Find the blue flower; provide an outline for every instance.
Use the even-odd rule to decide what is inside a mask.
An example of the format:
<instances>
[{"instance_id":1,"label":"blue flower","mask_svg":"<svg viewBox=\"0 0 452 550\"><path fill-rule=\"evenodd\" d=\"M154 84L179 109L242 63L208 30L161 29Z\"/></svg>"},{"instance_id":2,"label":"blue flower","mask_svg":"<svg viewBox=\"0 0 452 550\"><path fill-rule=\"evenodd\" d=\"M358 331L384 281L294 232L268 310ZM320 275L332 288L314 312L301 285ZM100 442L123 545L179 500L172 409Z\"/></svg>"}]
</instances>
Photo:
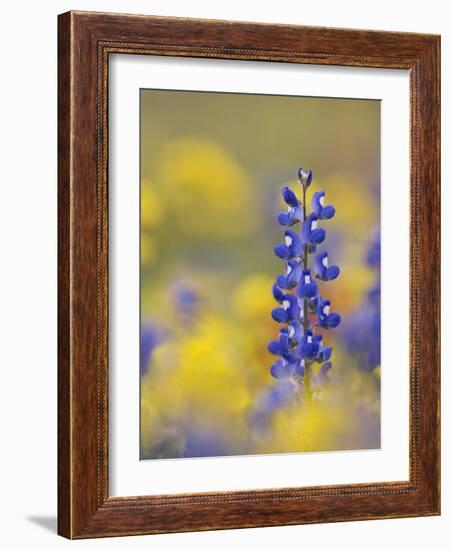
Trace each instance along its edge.
<instances>
[{"instance_id":1,"label":"blue flower","mask_svg":"<svg viewBox=\"0 0 452 550\"><path fill-rule=\"evenodd\" d=\"M318 326L327 329L335 328L340 324L341 318L339 314L334 312L330 314L330 309L331 301L327 300L320 299L318 307Z\"/></svg>"},{"instance_id":2,"label":"blue flower","mask_svg":"<svg viewBox=\"0 0 452 550\"><path fill-rule=\"evenodd\" d=\"M296 297L290 294L285 294L282 303L282 307L279 307L272 310L272 316L275 321L280 322L286 322L294 320L298 318L300 313L298 301Z\"/></svg>"},{"instance_id":3,"label":"blue flower","mask_svg":"<svg viewBox=\"0 0 452 550\"><path fill-rule=\"evenodd\" d=\"M303 325L300 320L296 320L288 324L287 335L290 345L295 345L301 342L304 335L304 330ZM299 314L302 314L301 310Z\"/></svg>"},{"instance_id":4,"label":"blue flower","mask_svg":"<svg viewBox=\"0 0 452 550\"><path fill-rule=\"evenodd\" d=\"M328 266L328 254L325 250L317 255L315 261L315 265L316 277L324 281L329 281L337 278L340 272L339 266L334 265Z\"/></svg>"},{"instance_id":5,"label":"blue flower","mask_svg":"<svg viewBox=\"0 0 452 550\"><path fill-rule=\"evenodd\" d=\"M300 278L297 288L297 295L301 298L312 298L316 296L317 292L317 284L312 280L311 273L309 269L304 269Z\"/></svg>"},{"instance_id":6,"label":"blue flower","mask_svg":"<svg viewBox=\"0 0 452 550\"><path fill-rule=\"evenodd\" d=\"M187 316L189 321L197 312L199 308L201 300L199 295L197 291L190 286L183 283L178 283L174 289L174 293L175 305L177 309L182 315Z\"/></svg>"},{"instance_id":7,"label":"blue flower","mask_svg":"<svg viewBox=\"0 0 452 550\"><path fill-rule=\"evenodd\" d=\"M315 246L323 242L326 236L325 229L317 227L318 217L316 213L311 213L306 219L302 226L301 235L301 239L304 244Z\"/></svg>"},{"instance_id":8,"label":"blue flower","mask_svg":"<svg viewBox=\"0 0 452 550\"><path fill-rule=\"evenodd\" d=\"M369 245L366 257L366 263L376 271L376 279L373 285L369 290L366 297L355 311L351 312L347 317L341 330L342 341L345 348L348 352L356 355L358 367L363 370L370 371L379 366L381 362L381 327L380 298L380 263L381 259L380 250L380 233L377 231Z\"/></svg>"},{"instance_id":9,"label":"blue flower","mask_svg":"<svg viewBox=\"0 0 452 550\"><path fill-rule=\"evenodd\" d=\"M280 289L276 283L275 283L272 288L272 293L275 300L281 303L284 298L284 292Z\"/></svg>"},{"instance_id":10,"label":"blue flower","mask_svg":"<svg viewBox=\"0 0 452 550\"><path fill-rule=\"evenodd\" d=\"M231 454L231 450L230 445L218 431L213 428L201 430L197 427L196 429L187 429L185 436L185 446L183 456L185 458L203 457L226 456Z\"/></svg>"},{"instance_id":11,"label":"blue flower","mask_svg":"<svg viewBox=\"0 0 452 550\"><path fill-rule=\"evenodd\" d=\"M286 404L290 401L294 394L295 387L289 382L285 382L279 384L268 391L264 396L262 402L263 408L272 411Z\"/></svg>"},{"instance_id":12,"label":"blue flower","mask_svg":"<svg viewBox=\"0 0 452 550\"><path fill-rule=\"evenodd\" d=\"M282 193L283 198L286 203L291 207L296 207L300 205L300 202L295 194L290 188L286 186L286 187L283 188Z\"/></svg>"},{"instance_id":13,"label":"blue flower","mask_svg":"<svg viewBox=\"0 0 452 550\"><path fill-rule=\"evenodd\" d=\"M272 354L283 357L287 359L291 357L294 354L296 346L302 341L304 333L302 324L298 321L291 321L287 328L283 328L280 330L279 339L271 342L268 345L268 349Z\"/></svg>"},{"instance_id":14,"label":"blue flower","mask_svg":"<svg viewBox=\"0 0 452 550\"><path fill-rule=\"evenodd\" d=\"M276 361L271 367L270 372L273 377L277 379L288 379L294 374L295 368L295 363L290 363L285 359L283 358Z\"/></svg>"},{"instance_id":15,"label":"blue flower","mask_svg":"<svg viewBox=\"0 0 452 550\"><path fill-rule=\"evenodd\" d=\"M314 359L318 355L320 347L318 341L315 340L312 330L308 330L306 333L300 346L300 350L302 357L309 359Z\"/></svg>"},{"instance_id":16,"label":"blue flower","mask_svg":"<svg viewBox=\"0 0 452 550\"><path fill-rule=\"evenodd\" d=\"M277 284L280 288L289 289L294 288L297 284L300 278L302 271L301 264L295 260L291 260L286 263L286 271L285 275L279 275L277 278Z\"/></svg>"},{"instance_id":17,"label":"blue flower","mask_svg":"<svg viewBox=\"0 0 452 550\"><path fill-rule=\"evenodd\" d=\"M303 188L307 189L310 185L311 184L313 175L311 170L304 170L304 169L300 167L297 172L298 178L303 187Z\"/></svg>"},{"instance_id":18,"label":"blue flower","mask_svg":"<svg viewBox=\"0 0 452 550\"><path fill-rule=\"evenodd\" d=\"M288 212L282 212L278 214L278 221L281 225L290 226L303 221L303 209L301 205L294 192L287 187L285 187L282 192L284 200L288 205Z\"/></svg>"},{"instance_id":19,"label":"blue flower","mask_svg":"<svg viewBox=\"0 0 452 550\"><path fill-rule=\"evenodd\" d=\"M156 347L164 341L167 335L164 330L152 324L148 323L142 325L140 337L140 373L143 377L148 372L151 364L153 353Z\"/></svg>"},{"instance_id":20,"label":"blue flower","mask_svg":"<svg viewBox=\"0 0 452 550\"><path fill-rule=\"evenodd\" d=\"M282 356L286 355L289 351L289 349L286 341L284 345L281 341L281 336L279 341L273 341L268 344L268 350L273 354L278 356Z\"/></svg>"},{"instance_id":21,"label":"blue flower","mask_svg":"<svg viewBox=\"0 0 452 550\"><path fill-rule=\"evenodd\" d=\"M317 215L319 219L329 219L333 217L335 213L335 208L331 205L324 206L324 201L325 191L320 191L315 193L314 194L311 203L311 210Z\"/></svg>"},{"instance_id":22,"label":"blue flower","mask_svg":"<svg viewBox=\"0 0 452 550\"><path fill-rule=\"evenodd\" d=\"M371 267L375 269L379 269L381 262L381 245L380 232L378 231L375 235L369 247L367 254L367 264Z\"/></svg>"},{"instance_id":23,"label":"blue flower","mask_svg":"<svg viewBox=\"0 0 452 550\"><path fill-rule=\"evenodd\" d=\"M285 243L282 243L276 246L274 250L276 255L282 259L286 260L295 258L299 258L303 252L303 246L301 241L298 235L294 231L288 230L285 233Z\"/></svg>"},{"instance_id":24,"label":"blue flower","mask_svg":"<svg viewBox=\"0 0 452 550\"><path fill-rule=\"evenodd\" d=\"M256 406L250 415L250 421L255 428L260 429L265 429L268 425L274 412L290 403L295 395L296 387L291 380L278 380L278 382L263 391L257 400Z\"/></svg>"},{"instance_id":25,"label":"blue flower","mask_svg":"<svg viewBox=\"0 0 452 550\"><path fill-rule=\"evenodd\" d=\"M314 336L313 340L317 343L319 344L319 351L315 359L317 363L323 363L331 358L332 352L332 348L330 347L324 347L322 343L323 337L322 339L322 335L318 334L319 335L314 335Z\"/></svg>"}]
</instances>

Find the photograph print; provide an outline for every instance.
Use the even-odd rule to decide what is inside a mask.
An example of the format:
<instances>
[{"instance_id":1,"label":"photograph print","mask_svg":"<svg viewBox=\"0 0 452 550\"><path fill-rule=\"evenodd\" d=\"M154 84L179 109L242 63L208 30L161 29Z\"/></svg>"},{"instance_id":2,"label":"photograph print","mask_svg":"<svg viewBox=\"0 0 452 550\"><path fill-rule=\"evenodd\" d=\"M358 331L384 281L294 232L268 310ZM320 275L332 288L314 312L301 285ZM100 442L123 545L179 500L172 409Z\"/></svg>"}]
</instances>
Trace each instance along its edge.
<instances>
[{"instance_id":1,"label":"photograph print","mask_svg":"<svg viewBox=\"0 0 452 550\"><path fill-rule=\"evenodd\" d=\"M141 203L140 306L140 460L380 449L380 104L379 100L144 89L140 90L140 199Z\"/></svg>"}]
</instances>

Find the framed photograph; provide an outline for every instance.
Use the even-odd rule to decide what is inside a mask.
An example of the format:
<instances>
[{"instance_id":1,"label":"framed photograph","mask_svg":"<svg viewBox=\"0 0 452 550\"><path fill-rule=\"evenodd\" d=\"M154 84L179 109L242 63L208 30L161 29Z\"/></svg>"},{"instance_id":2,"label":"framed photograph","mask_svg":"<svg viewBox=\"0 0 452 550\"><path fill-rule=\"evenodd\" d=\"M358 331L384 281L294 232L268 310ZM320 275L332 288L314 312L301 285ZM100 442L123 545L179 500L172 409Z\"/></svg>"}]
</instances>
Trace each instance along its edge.
<instances>
[{"instance_id":1,"label":"framed photograph","mask_svg":"<svg viewBox=\"0 0 452 550\"><path fill-rule=\"evenodd\" d=\"M67 539L432 515L440 512L440 338L440 210L439 81L440 37L431 35L78 12L59 15L58 200L59 213L58 530Z\"/></svg>"}]
</instances>

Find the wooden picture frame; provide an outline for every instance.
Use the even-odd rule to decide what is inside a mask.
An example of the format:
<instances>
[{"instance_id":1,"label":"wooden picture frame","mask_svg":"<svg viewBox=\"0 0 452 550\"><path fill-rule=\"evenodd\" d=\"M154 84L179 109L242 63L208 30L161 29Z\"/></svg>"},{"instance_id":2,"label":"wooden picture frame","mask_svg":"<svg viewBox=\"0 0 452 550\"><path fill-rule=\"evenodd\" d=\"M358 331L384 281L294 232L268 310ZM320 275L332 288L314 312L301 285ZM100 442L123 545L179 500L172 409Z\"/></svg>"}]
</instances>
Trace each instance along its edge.
<instances>
[{"instance_id":1,"label":"wooden picture frame","mask_svg":"<svg viewBox=\"0 0 452 550\"><path fill-rule=\"evenodd\" d=\"M80 12L69 12L59 16L58 63L58 217L58 343L58 531L63 537L78 538L251 527L433 515L440 514L440 141L440 37L431 35L246 23ZM109 55L114 53L215 58L363 67L408 69L410 76L411 135L410 168L410 481L215 493L132 497L109 497L108 484L108 106L107 102Z\"/></svg>"}]
</instances>

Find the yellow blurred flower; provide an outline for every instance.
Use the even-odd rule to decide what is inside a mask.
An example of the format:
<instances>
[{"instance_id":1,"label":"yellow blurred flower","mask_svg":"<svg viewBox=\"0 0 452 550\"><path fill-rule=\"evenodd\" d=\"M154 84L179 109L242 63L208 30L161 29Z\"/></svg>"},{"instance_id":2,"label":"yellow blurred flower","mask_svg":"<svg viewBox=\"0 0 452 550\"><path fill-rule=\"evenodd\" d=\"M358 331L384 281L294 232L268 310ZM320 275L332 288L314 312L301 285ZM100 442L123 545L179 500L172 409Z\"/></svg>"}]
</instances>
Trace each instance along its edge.
<instances>
[{"instance_id":1,"label":"yellow blurred flower","mask_svg":"<svg viewBox=\"0 0 452 550\"><path fill-rule=\"evenodd\" d=\"M153 183L148 180L142 180L141 185L141 225L146 228L151 228L161 223L164 213L164 205L162 199L157 192Z\"/></svg>"},{"instance_id":2,"label":"yellow blurred flower","mask_svg":"<svg viewBox=\"0 0 452 550\"><path fill-rule=\"evenodd\" d=\"M150 236L142 232L141 239L141 260L142 264L150 263L156 257L157 251L157 244L155 240Z\"/></svg>"},{"instance_id":3,"label":"yellow blurred flower","mask_svg":"<svg viewBox=\"0 0 452 550\"><path fill-rule=\"evenodd\" d=\"M234 309L237 315L245 319L253 320L260 319L269 319L269 313L274 306L271 290L274 281L267 275L257 273L249 276L241 280L235 290L232 298Z\"/></svg>"},{"instance_id":4,"label":"yellow blurred flower","mask_svg":"<svg viewBox=\"0 0 452 550\"><path fill-rule=\"evenodd\" d=\"M172 220L184 233L205 238L232 237L246 235L255 228L256 222L251 210L251 189L249 176L227 150L217 143L192 137L175 140L169 143L162 154L157 171L157 180L165 196L167 205L173 215Z\"/></svg>"},{"instance_id":5,"label":"yellow blurred flower","mask_svg":"<svg viewBox=\"0 0 452 550\"><path fill-rule=\"evenodd\" d=\"M150 373L142 381L142 413L154 423L154 429L149 428L141 430L143 437L150 436L152 432L156 438L171 422L208 426L212 423L219 428L224 436L236 440L243 438L246 433L245 412L250 403L251 397L246 375L243 371L246 366L246 358L240 356L236 343L241 333L231 321L210 314L201 317L197 323L187 332L180 332L154 356Z\"/></svg>"}]
</instances>

